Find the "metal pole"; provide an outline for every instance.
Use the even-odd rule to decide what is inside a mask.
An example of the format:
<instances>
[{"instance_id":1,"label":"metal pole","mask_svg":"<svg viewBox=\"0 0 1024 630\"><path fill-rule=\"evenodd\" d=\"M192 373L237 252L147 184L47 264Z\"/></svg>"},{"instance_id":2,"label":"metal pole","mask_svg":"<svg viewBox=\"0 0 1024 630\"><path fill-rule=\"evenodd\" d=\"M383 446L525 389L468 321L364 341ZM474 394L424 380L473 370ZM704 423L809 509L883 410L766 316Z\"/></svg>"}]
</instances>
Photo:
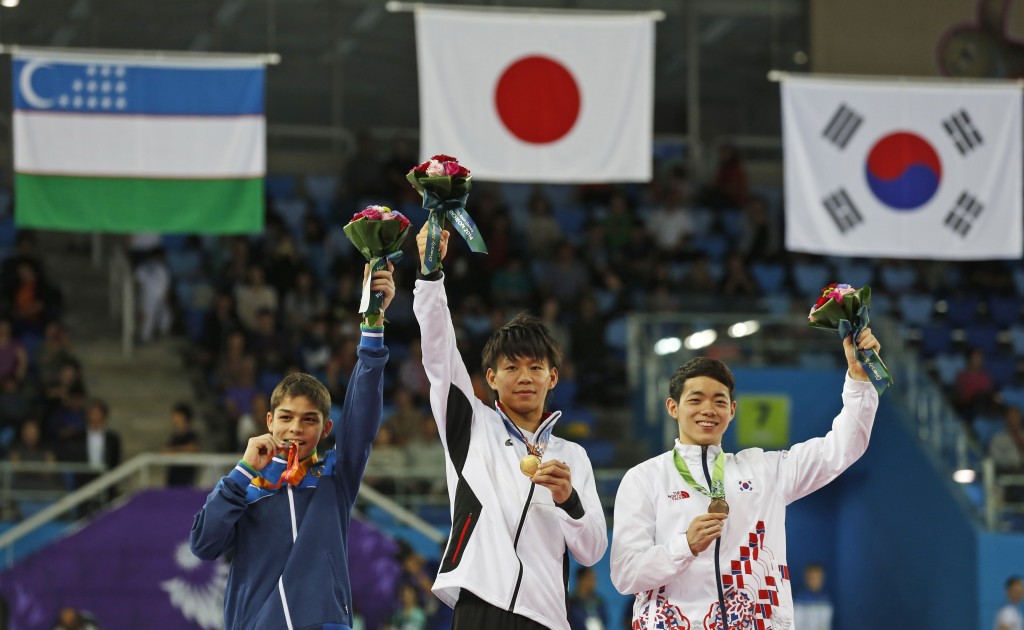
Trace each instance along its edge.
<instances>
[{"instance_id":1,"label":"metal pole","mask_svg":"<svg viewBox=\"0 0 1024 630\"><path fill-rule=\"evenodd\" d=\"M701 178L703 170L703 158L701 146L700 128L701 124L700 107L700 47L699 32L700 0L688 0L687 7L687 30L686 34L687 48L687 124L689 175L690 181L696 181Z\"/></svg>"}]
</instances>

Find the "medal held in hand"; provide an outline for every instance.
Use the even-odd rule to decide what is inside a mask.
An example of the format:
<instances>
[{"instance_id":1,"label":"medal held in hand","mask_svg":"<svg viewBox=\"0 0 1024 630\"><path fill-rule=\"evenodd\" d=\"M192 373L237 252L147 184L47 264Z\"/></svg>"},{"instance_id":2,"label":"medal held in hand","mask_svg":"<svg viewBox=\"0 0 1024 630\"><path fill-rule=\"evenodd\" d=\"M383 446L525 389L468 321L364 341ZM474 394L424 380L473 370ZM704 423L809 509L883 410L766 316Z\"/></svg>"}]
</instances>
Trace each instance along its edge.
<instances>
[{"instance_id":1,"label":"medal held in hand","mask_svg":"<svg viewBox=\"0 0 1024 630\"><path fill-rule=\"evenodd\" d=\"M539 468L542 462L542 458L550 437L552 429L560 414L556 412L543 419L536 432L534 441L532 445L526 436L507 416L499 406L498 411L510 436L524 444L527 450L527 454L521 458L519 463L520 471L526 476L532 478Z\"/></svg>"},{"instance_id":2,"label":"medal held in hand","mask_svg":"<svg viewBox=\"0 0 1024 630\"><path fill-rule=\"evenodd\" d=\"M684 480L697 491L711 499L708 509L708 513L716 513L729 514L729 505L725 499L724 482L724 452L720 452L716 458L711 476L711 491L696 482L689 470L687 465L677 451L673 451L673 457L675 466Z\"/></svg>"}]
</instances>

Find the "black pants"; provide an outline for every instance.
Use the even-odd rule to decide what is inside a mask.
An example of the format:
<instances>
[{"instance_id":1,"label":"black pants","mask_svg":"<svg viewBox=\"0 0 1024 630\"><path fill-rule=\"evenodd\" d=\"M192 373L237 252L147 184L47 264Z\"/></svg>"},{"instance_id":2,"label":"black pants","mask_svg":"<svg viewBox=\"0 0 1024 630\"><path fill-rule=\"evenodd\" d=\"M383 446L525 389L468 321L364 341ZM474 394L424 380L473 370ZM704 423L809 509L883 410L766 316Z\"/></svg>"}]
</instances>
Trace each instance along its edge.
<instances>
[{"instance_id":1,"label":"black pants","mask_svg":"<svg viewBox=\"0 0 1024 630\"><path fill-rule=\"evenodd\" d=\"M499 608L481 599L465 589L462 589L454 610L452 625L452 630L547 630L544 626L534 621Z\"/></svg>"}]
</instances>

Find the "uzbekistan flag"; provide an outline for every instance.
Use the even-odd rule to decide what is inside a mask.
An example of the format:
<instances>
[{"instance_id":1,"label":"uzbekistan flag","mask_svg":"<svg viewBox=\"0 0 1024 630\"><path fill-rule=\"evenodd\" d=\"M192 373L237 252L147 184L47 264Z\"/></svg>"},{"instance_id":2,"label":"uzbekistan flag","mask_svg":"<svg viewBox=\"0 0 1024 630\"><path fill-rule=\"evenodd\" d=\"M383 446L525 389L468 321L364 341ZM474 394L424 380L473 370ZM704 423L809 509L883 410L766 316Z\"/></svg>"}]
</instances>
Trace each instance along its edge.
<instances>
[{"instance_id":1,"label":"uzbekistan flag","mask_svg":"<svg viewBox=\"0 0 1024 630\"><path fill-rule=\"evenodd\" d=\"M156 58L110 53L32 51L21 49L12 59L15 192L15 220L19 227L76 231L194 233L251 233L263 230L263 179L265 172L264 60L257 56Z\"/></svg>"}]
</instances>

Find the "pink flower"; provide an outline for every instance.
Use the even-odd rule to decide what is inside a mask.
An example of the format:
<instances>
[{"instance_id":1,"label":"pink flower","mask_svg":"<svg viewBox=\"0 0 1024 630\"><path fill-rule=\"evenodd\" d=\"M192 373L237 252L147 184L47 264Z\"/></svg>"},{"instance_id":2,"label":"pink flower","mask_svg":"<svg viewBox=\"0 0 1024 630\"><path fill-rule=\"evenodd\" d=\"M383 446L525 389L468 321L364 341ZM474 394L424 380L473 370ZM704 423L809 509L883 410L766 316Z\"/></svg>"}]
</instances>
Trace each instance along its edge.
<instances>
[{"instance_id":1,"label":"pink flower","mask_svg":"<svg viewBox=\"0 0 1024 630\"><path fill-rule=\"evenodd\" d=\"M436 176L444 176L449 174L444 163L431 160L426 169L426 175L431 177Z\"/></svg>"}]
</instances>

